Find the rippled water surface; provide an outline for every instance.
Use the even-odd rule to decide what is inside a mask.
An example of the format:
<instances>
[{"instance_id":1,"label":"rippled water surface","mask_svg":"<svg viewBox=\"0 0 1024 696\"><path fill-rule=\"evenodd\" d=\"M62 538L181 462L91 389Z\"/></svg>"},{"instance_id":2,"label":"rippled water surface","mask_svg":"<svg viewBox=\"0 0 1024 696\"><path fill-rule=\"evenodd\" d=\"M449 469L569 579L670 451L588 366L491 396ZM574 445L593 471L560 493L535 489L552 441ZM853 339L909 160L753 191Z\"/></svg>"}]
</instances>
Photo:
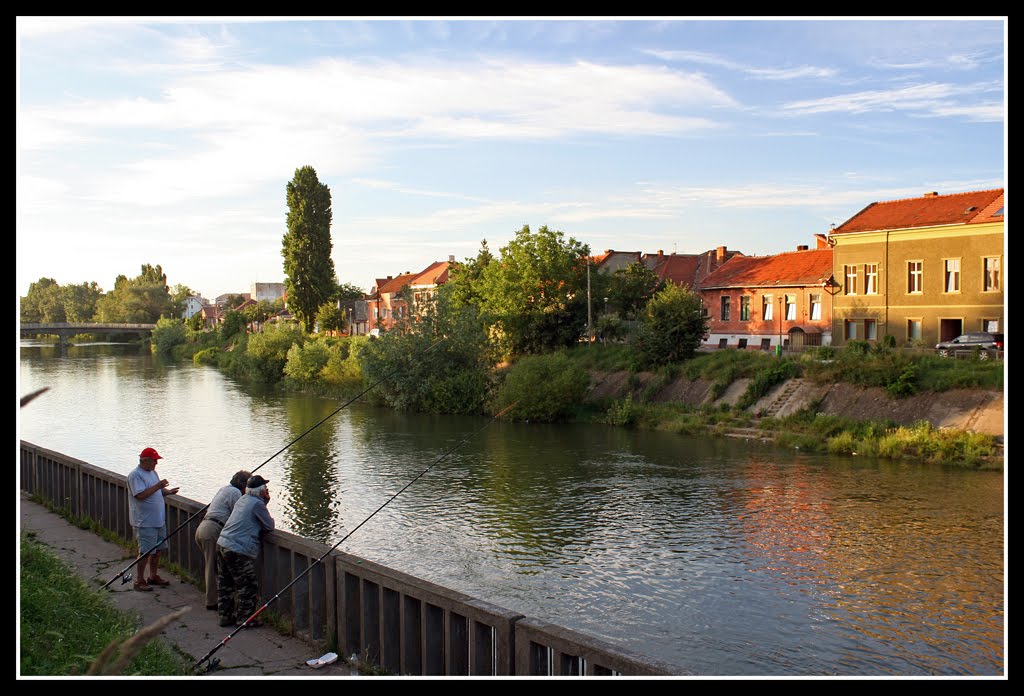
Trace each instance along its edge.
<instances>
[{"instance_id":1,"label":"rippled water surface","mask_svg":"<svg viewBox=\"0 0 1024 696\"><path fill-rule=\"evenodd\" d=\"M272 481L271 511L282 528L334 545L407 484L414 481L338 548L546 621L580 630L701 675L1004 675L1004 481L1003 474L804 454L751 442L638 432L597 426L517 424L474 418L404 414L353 404L335 413L344 402L265 393L236 384L212 368L165 364L128 346L74 346L61 358L53 348L22 342L19 393L45 386L52 388L18 413L20 438L126 475L144 446L155 446L164 457L158 470L187 496L203 503L239 468L255 469Z\"/></svg>"}]
</instances>

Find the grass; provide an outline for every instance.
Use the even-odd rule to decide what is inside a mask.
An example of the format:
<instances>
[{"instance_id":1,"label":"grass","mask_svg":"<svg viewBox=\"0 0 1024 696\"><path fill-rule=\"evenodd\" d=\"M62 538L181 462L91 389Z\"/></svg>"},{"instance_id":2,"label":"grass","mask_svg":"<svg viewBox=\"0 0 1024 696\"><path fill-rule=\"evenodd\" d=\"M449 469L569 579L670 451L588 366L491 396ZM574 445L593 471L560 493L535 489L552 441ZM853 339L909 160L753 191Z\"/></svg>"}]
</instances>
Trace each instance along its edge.
<instances>
[{"instance_id":1,"label":"grass","mask_svg":"<svg viewBox=\"0 0 1024 696\"><path fill-rule=\"evenodd\" d=\"M160 640L149 640L153 636L138 631L138 615L119 611L107 596L89 587L70 566L59 558L46 546L23 531L20 540L20 675L25 676L72 676L92 673L131 676L181 676L191 674L189 659Z\"/></svg>"}]
</instances>

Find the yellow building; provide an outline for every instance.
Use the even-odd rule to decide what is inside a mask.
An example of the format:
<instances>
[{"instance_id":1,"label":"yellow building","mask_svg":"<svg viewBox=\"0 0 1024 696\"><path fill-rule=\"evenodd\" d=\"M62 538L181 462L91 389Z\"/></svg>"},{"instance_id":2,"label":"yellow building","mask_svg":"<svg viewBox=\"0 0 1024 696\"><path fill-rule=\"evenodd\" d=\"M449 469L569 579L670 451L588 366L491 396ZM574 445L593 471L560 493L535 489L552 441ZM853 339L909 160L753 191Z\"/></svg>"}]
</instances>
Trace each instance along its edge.
<instances>
[{"instance_id":1,"label":"yellow building","mask_svg":"<svg viewBox=\"0 0 1024 696\"><path fill-rule=\"evenodd\" d=\"M1004 248L1004 189L942 195L933 192L917 198L872 203L830 233L829 242L833 247L834 294L832 323L833 343L840 346L853 339L875 341L892 334L898 346L934 346L937 342L949 340L965 332L1004 332L1005 253Z\"/></svg>"}]
</instances>

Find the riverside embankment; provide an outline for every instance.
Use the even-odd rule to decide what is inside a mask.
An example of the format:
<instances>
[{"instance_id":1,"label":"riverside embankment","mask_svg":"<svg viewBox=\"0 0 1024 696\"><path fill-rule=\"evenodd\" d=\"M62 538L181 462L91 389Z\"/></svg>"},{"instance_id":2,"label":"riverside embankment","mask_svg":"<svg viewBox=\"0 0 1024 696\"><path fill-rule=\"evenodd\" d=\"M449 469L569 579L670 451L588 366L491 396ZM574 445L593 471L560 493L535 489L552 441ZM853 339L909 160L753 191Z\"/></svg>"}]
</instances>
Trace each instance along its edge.
<instances>
[{"instance_id":1,"label":"riverside embankment","mask_svg":"<svg viewBox=\"0 0 1024 696\"><path fill-rule=\"evenodd\" d=\"M957 389L940 392L928 392L897 399L888 395L884 389L876 387L869 388L843 383L821 385L802 378L793 378L776 385L746 410L753 416L782 418L812 407L818 413L862 421L893 422L899 425L908 426L923 420L937 428L951 428L996 436L998 443L1004 442L1006 413L1004 391L983 389ZM613 372L591 372L592 386L587 399L593 403L602 399L644 395L648 402L659 403L677 402L693 408L735 406L749 385L750 379L736 379L717 399L712 392L713 383L709 380L677 378L656 389L651 388L658 378L654 373L637 373L633 379L627 371ZM762 436L769 436L767 432L759 431Z\"/></svg>"}]
</instances>

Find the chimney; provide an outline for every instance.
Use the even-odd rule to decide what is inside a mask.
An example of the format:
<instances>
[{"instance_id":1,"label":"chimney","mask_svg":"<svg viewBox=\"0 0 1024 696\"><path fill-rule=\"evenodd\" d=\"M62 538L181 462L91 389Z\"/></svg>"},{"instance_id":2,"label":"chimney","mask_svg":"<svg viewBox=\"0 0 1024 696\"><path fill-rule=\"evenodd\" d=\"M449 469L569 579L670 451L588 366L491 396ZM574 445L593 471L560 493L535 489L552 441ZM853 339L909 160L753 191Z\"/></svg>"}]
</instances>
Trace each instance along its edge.
<instances>
[{"instance_id":1,"label":"chimney","mask_svg":"<svg viewBox=\"0 0 1024 696\"><path fill-rule=\"evenodd\" d=\"M453 255L449 255L448 260L449 263L454 263L455 261L455 256Z\"/></svg>"},{"instance_id":2,"label":"chimney","mask_svg":"<svg viewBox=\"0 0 1024 696\"><path fill-rule=\"evenodd\" d=\"M726 246L719 246L716 250L716 265L719 265L724 262L726 254Z\"/></svg>"},{"instance_id":3,"label":"chimney","mask_svg":"<svg viewBox=\"0 0 1024 696\"><path fill-rule=\"evenodd\" d=\"M796 249L798 251L807 251L809 247L807 246L809 245L798 245Z\"/></svg>"},{"instance_id":4,"label":"chimney","mask_svg":"<svg viewBox=\"0 0 1024 696\"><path fill-rule=\"evenodd\" d=\"M823 249L828 247L828 240L826 235L822 234L815 234L816 244L816 249Z\"/></svg>"},{"instance_id":5,"label":"chimney","mask_svg":"<svg viewBox=\"0 0 1024 696\"><path fill-rule=\"evenodd\" d=\"M938 196L938 193L934 191L930 192L926 192L924 195L925 198L935 197Z\"/></svg>"}]
</instances>

